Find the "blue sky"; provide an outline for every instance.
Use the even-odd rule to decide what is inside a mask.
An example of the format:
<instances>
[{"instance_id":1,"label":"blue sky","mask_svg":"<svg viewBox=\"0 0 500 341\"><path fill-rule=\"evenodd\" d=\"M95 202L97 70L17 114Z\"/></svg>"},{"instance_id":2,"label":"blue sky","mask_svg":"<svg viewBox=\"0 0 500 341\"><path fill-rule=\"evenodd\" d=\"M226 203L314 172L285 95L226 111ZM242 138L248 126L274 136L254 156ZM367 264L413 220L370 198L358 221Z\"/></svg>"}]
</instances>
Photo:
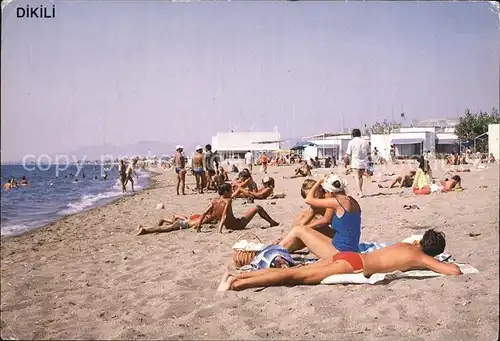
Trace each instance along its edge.
<instances>
[{"instance_id":1,"label":"blue sky","mask_svg":"<svg viewBox=\"0 0 500 341\"><path fill-rule=\"evenodd\" d=\"M283 137L298 137L324 131L337 131L392 117L393 109L397 118L402 107L408 118L455 117L466 109L487 110L499 105L499 69L500 35L498 16L491 12L489 4L476 2L234 2L174 3L154 1L116 2L56 2L17 1L8 5L3 14L1 131L2 161L20 159L26 154L66 152L85 146L108 144L122 145L139 141L158 141L170 144L205 144L217 131L240 130L271 131L276 125ZM15 16L16 6L28 4L34 6L41 3L56 4L56 19L20 19Z\"/></svg>"}]
</instances>

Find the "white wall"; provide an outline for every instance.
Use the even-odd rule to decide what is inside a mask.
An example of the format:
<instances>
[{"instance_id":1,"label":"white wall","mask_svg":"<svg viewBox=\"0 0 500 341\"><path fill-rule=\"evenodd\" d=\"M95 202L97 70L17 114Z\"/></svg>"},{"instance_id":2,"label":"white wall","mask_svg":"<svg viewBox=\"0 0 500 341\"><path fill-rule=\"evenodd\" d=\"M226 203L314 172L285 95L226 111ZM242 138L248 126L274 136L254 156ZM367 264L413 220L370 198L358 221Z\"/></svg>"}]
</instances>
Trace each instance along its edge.
<instances>
[{"instance_id":1,"label":"white wall","mask_svg":"<svg viewBox=\"0 0 500 341\"><path fill-rule=\"evenodd\" d=\"M489 124L488 127L488 153L492 153L494 155L495 159L499 160L500 159L499 150L500 149L499 145L500 125L498 124Z\"/></svg>"},{"instance_id":2,"label":"white wall","mask_svg":"<svg viewBox=\"0 0 500 341\"><path fill-rule=\"evenodd\" d=\"M387 159L390 157L390 145L391 135L373 134L371 136L371 144L372 152L376 146L378 151L379 151L381 156Z\"/></svg>"},{"instance_id":3,"label":"white wall","mask_svg":"<svg viewBox=\"0 0 500 341\"><path fill-rule=\"evenodd\" d=\"M401 127L399 130L399 132L403 133L408 132L435 132L436 128L434 127Z\"/></svg>"}]
</instances>

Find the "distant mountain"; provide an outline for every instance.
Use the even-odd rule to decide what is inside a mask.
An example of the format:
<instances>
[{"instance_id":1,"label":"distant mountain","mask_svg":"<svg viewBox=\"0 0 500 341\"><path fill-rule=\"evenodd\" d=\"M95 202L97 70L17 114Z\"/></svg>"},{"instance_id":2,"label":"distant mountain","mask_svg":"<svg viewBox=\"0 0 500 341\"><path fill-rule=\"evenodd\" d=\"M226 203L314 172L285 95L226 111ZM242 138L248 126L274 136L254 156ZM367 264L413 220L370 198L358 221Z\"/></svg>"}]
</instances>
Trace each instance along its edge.
<instances>
[{"instance_id":1,"label":"distant mountain","mask_svg":"<svg viewBox=\"0 0 500 341\"><path fill-rule=\"evenodd\" d=\"M127 156L130 157L139 156L143 157L149 155L154 156L173 155L175 146L174 144L154 141L141 141L136 143L119 146L107 144L96 146L91 146L83 147L68 153L65 153L69 156L74 156L78 159L83 160L84 158L87 160L98 160L102 157L107 157L108 155L114 159Z\"/></svg>"}]
</instances>

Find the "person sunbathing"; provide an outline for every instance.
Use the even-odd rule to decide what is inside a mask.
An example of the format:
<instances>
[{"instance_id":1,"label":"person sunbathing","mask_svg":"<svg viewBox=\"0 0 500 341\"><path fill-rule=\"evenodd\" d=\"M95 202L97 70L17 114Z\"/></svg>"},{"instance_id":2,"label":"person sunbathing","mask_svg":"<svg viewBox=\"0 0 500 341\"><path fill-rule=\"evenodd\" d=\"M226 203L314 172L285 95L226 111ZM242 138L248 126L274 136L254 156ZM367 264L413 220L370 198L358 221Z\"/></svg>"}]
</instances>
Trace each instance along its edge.
<instances>
[{"instance_id":1,"label":"person sunbathing","mask_svg":"<svg viewBox=\"0 0 500 341\"><path fill-rule=\"evenodd\" d=\"M295 226L305 226L303 227L313 229L326 236L332 239L334 235L334 231L330 225L336 211L332 208L317 208L311 206L309 210L301 211L292 225L292 231ZM295 239L292 233L290 233L283 238L273 241L272 244L279 244L285 247L290 253L301 249L305 247L305 245L301 240ZM305 179L301 187L301 196L305 199L313 186L315 185L316 181L311 179ZM333 198L332 193L326 193L321 186L318 186L314 195L315 198Z\"/></svg>"},{"instance_id":2,"label":"person sunbathing","mask_svg":"<svg viewBox=\"0 0 500 341\"><path fill-rule=\"evenodd\" d=\"M229 180L229 176L227 171L221 166L219 166L219 174L224 182L230 181Z\"/></svg>"},{"instance_id":3,"label":"person sunbathing","mask_svg":"<svg viewBox=\"0 0 500 341\"><path fill-rule=\"evenodd\" d=\"M139 231L136 235L142 235L154 233L167 233L175 231L197 227L200 222L202 215L198 214L194 214L189 217L184 215L179 214L175 214L169 218L163 218L159 220L157 227L149 228L144 228L141 224L139 227ZM207 209L207 213L204 218L196 232L200 232L201 228L201 224L216 224L218 220L214 214L217 210L216 207L223 204L222 202L216 202L216 198ZM166 223L171 226L162 226Z\"/></svg>"},{"instance_id":4,"label":"person sunbathing","mask_svg":"<svg viewBox=\"0 0 500 341\"><path fill-rule=\"evenodd\" d=\"M251 175L249 169L245 168L238 174L238 178L232 183L232 189L234 193L239 187L248 189L250 191L254 192L258 191L258 187Z\"/></svg>"},{"instance_id":5,"label":"person sunbathing","mask_svg":"<svg viewBox=\"0 0 500 341\"><path fill-rule=\"evenodd\" d=\"M451 179L445 178L446 179L440 181L439 184L439 189L443 192L448 192L461 187L461 180L460 176L456 175L455 175L450 178Z\"/></svg>"},{"instance_id":6,"label":"person sunbathing","mask_svg":"<svg viewBox=\"0 0 500 341\"><path fill-rule=\"evenodd\" d=\"M275 183L274 179L271 177L264 177L262 180L263 187L257 190L250 190L243 188L246 183L245 180L233 193L231 198L247 198L252 200L256 199L261 200L266 199L272 196L274 191Z\"/></svg>"},{"instance_id":7,"label":"person sunbathing","mask_svg":"<svg viewBox=\"0 0 500 341\"><path fill-rule=\"evenodd\" d=\"M328 218L332 217L329 222L331 227L336 233L323 234L324 230L318 231L308 226L302 225L293 227L290 232L279 244L288 250L293 251L307 247L316 255L320 257L328 255L332 256L341 251L359 251L359 242L361 231L361 209L359 204L356 200L345 193L346 181L337 175L331 174L325 179L318 180L310 190L306 197L306 203L315 208L325 208L325 214ZM316 198L315 195L320 185L327 194L324 198ZM327 214L329 208L332 212ZM317 223L321 224L327 219Z\"/></svg>"},{"instance_id":8,"label":"person sunbathing","mask_svg":"<svg viewBox=\"0 0 500 341\"><path fill-rule=\"evenodd\" d=\"M369 253L363 254L352 252L339 252L332 257L329 253L324 254L319 262L295 268L271 268L240 274L232 275L226 272L222 278L217 291L226 291L231 290L238 291L250 288L254 288L285 285L311 285L320 284L323 280L331 275L361 273L367 277L375 273L387 273L395 271L403 271L421 269L426 269L446 275L461 275L461 270L457 265L438 261L434 257L444 252L446 244L444 233L430 229L424 233L422 240L417 245L404 243L398 243Z\"/></svg>"},{"instance_id":9,"label":"person sunbathing","mask_svg":"<svg viewBox=\"0 0 500 341\"><path fill-rule=\"evenodd\" d=\"M262 206L258 205L244 212L242 217L238 218L235 217L232 210L232 193L231 184L226 183L219 187L218 192L220 196L218 199L213 200L221 204L217 206L214 216L219 219L219 225L217 231L218 233L222 233L223 226L230 230L243 230L253 218L257 214L269 223L271 227L280 225L279 223L272 219ZM201 227L201 222L204 221L206 215L204 211L195 227L194 228L199 231Z\"/></svg>"},{"instance_id":10,"label":"person sunbathing","mask_svg":"<svg viewBox=\"0 0 500 341\"><path fill-rule=\"evenodd\" d=\"M311 176L312 173L311 172L312 167L310 165L309 166L305 160L301 165L301 166L295 169L294 172L295 174L289 177L282 177L285 179L291 179L295 178Z\"/></svg>"},{"instance_id":11,"label":"person sunbathing","mask_svg":"<svg viewBox=\"0 0 500 341\"><path fill-rule=\"evenodd\" d=\"M419 160L419 167L416 172L414 178L412 186L414 194L431 194L431 178L432 180L431 170L428 161L422 156Z\"/></svg>"},{"instance_id":12,"label":"person sunbathing","mask_svg":"<svg viewBox=\"0 0 500 341\"><path fill-rule=\"evenodd\" d=\"M379 184L378 185L379 188L395 188L398 184L400 189L401 188L408 187L406 188L412 187L412 186L416 172L417 171L411 171L407 174L402 176L397 176L393 181L388 187L384 187L383 185Z\"/></svg>"}]
</instances>

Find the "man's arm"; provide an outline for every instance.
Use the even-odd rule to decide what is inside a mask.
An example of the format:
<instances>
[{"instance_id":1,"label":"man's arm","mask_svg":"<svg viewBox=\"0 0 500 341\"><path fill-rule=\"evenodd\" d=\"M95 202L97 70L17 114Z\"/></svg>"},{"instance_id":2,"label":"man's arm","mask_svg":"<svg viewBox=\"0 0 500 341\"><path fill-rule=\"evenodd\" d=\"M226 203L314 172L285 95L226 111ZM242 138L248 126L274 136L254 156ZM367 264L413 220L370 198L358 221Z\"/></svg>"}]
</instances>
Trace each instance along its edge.
<instances>
[{"instance_id":1,"label":"man's arm","mask_svg":"<svg viewBox=\"0 0 500 341\"><path fill-rule=\"evenodd\" d=\"M217 231L218 233L222 233L222 229L226 221L227 217L227 213L228 209L232 202L232 200L230 199L226 202L222 215Z\"/></svg>"},{"instance_id":2,"label":"man's arm","mask_svg":"<svg viewBox=\"0 0 500 341\"><path fill-rule=\"evenodd\" d=\"M264 187L262 188L256 192L248 192L256 199L266 199L272 194L273 190L273 189L268 187Z\"/></svg>"},{"instance_id":3,"label":"man's arm","mask_svg":"<svg viewBox=\"0 0 500 341\"><path fill-rule=\"evenodd\" d=\"M421 254L421 262L422 266L432 271L446 275L458 275L462 274L460 268L455 264L441 262L432 257L425 254Z\"/></svg>"}]
</instances>

